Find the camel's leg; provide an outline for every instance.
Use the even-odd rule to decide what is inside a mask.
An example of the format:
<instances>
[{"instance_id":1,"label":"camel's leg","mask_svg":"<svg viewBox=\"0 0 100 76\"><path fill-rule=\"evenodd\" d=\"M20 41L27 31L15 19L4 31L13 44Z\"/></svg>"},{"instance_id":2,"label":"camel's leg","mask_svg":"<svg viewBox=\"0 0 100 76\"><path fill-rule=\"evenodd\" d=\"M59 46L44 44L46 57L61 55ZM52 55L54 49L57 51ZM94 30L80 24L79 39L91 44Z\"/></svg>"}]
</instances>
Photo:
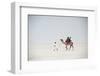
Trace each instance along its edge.
<instances>
[{"instance_id":1,"label":"camel's leg","mask_svg":"<svg viewBox=\"0 0 100 76\"><path fill-rule=\"evenodd\" d=\"M74 47L72 42L70 45L69 51L72 47L73 50Z\"/></svg>"},{"instance_id":2,"label":"camel's leg","mask_svg":"<svg viewBox=\"0 0 100 76\"><path fill-rule=\"evenodd\" d=\"M73 48L74 50L73 42L71 46L73 51Z\"/></svg>"},{"instance_id":3,"label":"camel's leg","mask_svg":"<svg viewBox=\"0 0 100 76\"><path fill-rule=\"evenodd\" d=\"M74 48L73 43L72 44L72 48Z\"/></svg>"},{"instance_id":4,"label":"camel's leg","mask_svg":"<svg viewBox=\"0 0 100 76\"><path fill-rule=\"evenodd\" d=\"M73 44L72 47L73 48L74 48Z\"/></svg>"},{"instance_id":5,"label":"camel's leg","mask_svg":"<svg viewBox=\"0 0 100 76\"><path fill-rule=\"evenodd\" d=\"M69 50L71 50L71 46L72 48L71 44Z\"/></svg>"},{"instance_id":6,"label":"camel's leg","mask_svg":"<svg viewBox=\"0 0 100 76\"><path fill-rule=\"evenodd\" d=\"M65 46L66 50L68 50L67 45L66 48Z\"/></svg>"}]
</instances>

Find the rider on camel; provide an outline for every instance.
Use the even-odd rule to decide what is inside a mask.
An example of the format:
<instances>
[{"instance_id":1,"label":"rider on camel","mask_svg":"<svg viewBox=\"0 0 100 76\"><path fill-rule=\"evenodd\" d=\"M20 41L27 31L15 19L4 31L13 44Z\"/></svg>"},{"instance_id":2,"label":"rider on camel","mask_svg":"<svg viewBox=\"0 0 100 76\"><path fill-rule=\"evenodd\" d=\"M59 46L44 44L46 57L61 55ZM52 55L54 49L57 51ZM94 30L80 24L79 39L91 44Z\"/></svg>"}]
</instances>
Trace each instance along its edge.
<instances>
[{"instance_id":1,"label":"rider on camel","mask_svg":"<svg viewBox=\"0 0 100 76\"><path fill-rule=\"evenodd\" d=\"M67 37L66 41L65 41L67 44L71 42L71 37Z\"/></svg>"}]
</instances>

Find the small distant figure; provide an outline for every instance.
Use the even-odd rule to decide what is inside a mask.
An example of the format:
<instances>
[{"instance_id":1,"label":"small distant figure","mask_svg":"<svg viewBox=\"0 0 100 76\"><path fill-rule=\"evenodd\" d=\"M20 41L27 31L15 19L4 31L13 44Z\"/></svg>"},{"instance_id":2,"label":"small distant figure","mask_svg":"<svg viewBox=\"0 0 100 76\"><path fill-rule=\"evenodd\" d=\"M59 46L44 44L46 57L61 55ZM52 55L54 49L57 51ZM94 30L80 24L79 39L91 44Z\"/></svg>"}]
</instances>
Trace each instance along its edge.
<instances>
[{"instance_id":1,"label":"small distant figure","mask_svg":"<svg viewBox=\"0 0 100 76\"><path fill-rule=\"evenodd\" d=\"M57 43L55 41L53 47L54 47L53 51L58 51Z\"/></svg>"}]
</instances>

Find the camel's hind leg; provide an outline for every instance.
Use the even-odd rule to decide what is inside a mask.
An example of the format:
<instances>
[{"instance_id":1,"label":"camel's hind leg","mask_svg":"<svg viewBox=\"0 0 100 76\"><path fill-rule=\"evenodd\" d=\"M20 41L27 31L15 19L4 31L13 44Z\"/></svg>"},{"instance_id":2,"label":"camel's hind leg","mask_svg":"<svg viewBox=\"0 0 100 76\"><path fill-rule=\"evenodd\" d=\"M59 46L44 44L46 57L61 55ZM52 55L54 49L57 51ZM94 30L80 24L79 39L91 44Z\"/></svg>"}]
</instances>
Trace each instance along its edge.
<instances>
[{"instance_id":1,"label":"camel's hind leg","mask_svg":"<svg viewBox=\"0 0 100 76\"><path fill-rule=\"evenodd\" d=\"M73 49L74 48L73 43L73 41L70 46L70 50L72 48Z\"/></svg>"},{"instance_id":2,"label":"camel's hind leg","mask_svg":"<svg viewBox=\"0 0 100 76\"><path fill-rule=\"evenodd\" d=\"M72 48L74 48L73 43L72 41Z\"/></svg>"}]
</instances>

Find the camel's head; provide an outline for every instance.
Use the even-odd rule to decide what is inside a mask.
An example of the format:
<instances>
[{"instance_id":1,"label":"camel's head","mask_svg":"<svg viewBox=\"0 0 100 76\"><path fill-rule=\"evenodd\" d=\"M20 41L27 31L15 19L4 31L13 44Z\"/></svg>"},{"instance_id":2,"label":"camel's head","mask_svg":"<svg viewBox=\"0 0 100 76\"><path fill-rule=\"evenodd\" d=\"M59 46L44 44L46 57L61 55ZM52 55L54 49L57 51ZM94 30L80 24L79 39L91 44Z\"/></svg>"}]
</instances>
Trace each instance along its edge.
<instances>
[{"instance_id":1,"label":"camel's head","mask_svg":"<svg viewBox=\"0 0 100 76\"><path fill-rule=\"evenodd\" d=\"M63 43L63 39L59 39L62 41Z\"/></svg>"}]
</instances>

